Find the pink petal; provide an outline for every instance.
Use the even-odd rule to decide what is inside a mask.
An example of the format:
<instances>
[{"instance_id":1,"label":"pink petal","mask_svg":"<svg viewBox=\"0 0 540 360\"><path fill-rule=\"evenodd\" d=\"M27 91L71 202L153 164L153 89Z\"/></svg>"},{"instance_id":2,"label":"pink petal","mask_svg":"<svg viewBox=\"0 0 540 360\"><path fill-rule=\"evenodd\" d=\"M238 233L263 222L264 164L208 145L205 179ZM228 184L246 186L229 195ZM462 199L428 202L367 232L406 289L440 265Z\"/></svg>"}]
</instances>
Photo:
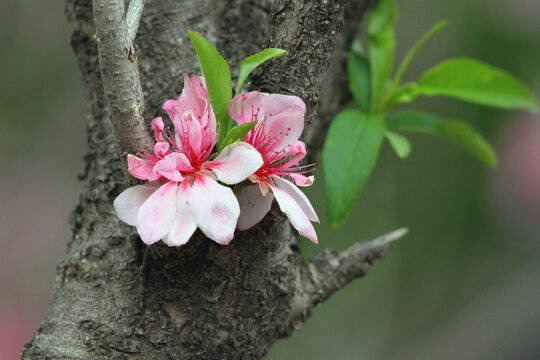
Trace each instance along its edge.
<instances>
[{"instance_id":1,"label":"pink petal","mask_svg":"<svg viewBox=\"0 0 540 360\"><path fill-rule=\"evenodd\" d=\"M164 137L163 139L162 133L164 129L164 126L163 121L161 117L156 117L158 118L154 118L151 122L151 129L153 130L155 138L157 142L164 142Z\"/></svg>"},{"instance_id":2,"label":"pink petal","mask_svg":"<svg viewBox=\"0 0 540 360\"><path fill-rule=\"evenodd\" d=\"M136 185L125 190L114 200L113 205L117 215L122 221L132 226L137 225L137 218L139 210L142 205L158 188L144 185Z\"/></svg>"},{"instance_id":3,"label":"pink petal","mask_svg":"<svg viewBox=\"0 0 540 360\"><path fill-rule=\"evenodd\" d=\"M206 236L220 244L226 245L232 240L240 211L238 202L234 194L230 188L220 185L214 180L207 176L197 176L192 185L188 201L191 212L195 221L198 226Z\"/></svg>"},{"instance_id":4,"label":"pink petal","mask_svg":"<svg viewBox=\"0 0 540 360\"><path fill-rule=\"evenodd\" d=\"M180 95L177 100L167 100L164 104L163 109L167 111L176 128L176 132L180 135L183 127L181 122L185 120L185 114L189 112L193 113L193 118L200 126L204 132L216 134L216 119L210 104L205 82L204 78L195 76L191 78L186 74L184 76L184 87Z\"/></svg>"},{"instance_id":5,"label":"pink petal","mask_svg":"<svg viewBox=\"0 0 540 360\"><path fill-rule=\"evenodd\" d=\"M189 172L193 170L187 158L183 153L173 152L168 155L164 158L157 162L154 168L154 172L159 175L164 177L171 181L181 181L184 179L180 172Z\"/></svg>"},{"instance_id":6,"label":"pink petal","mask_svg":"<svg viewBox=\"0 0 540 360\"><path fill-rule=\"evenodd\" d=\"M262 97L262 106L264 110L264 114L267 118L265 122L265 133L270 134L279 140L274 151L279 151L285 148L290 144L298 140L304 128L304 116L306 108L304 103L300 97L276 94L269 94Z\"/></svg>"},{"instance_id":7,"label":"pink petal","mask_svg":"<svg viewBox=\"0 0 540 360\"><path fill-rule=\"evenodd\" d=\"M195 76L191 78L186 74L184 74L184 86L181 94L178 99L181 109L181 113L188 109L199 115L203 114L205 110L208 111L209 101L208 93L206 89L202 87L201 83L200 78ZM196 84L194 87L194 82Z\"/></svg>"},{"instance_id":8,"label":"pink petal","mask_svg":"<svg viewBox=\"0 0 540 360\"><path fill-rule=\"evenodd\" d=\"M173 120L173 119L177 113L177 109L180 105L179 101L177 100L166 100L163 105L162 109L166 111L168 114L171 120Z\"/></svg>"},{"instance_id":9,"label":"pink petal","mask_svg":"<svg viewBox=\"0 0 540 360\"><path fill-rule=\"evenodd\" d=\"M155 155L161 158L166 156L170 149L169 144L166 142L157 142L154 146L154 151Z\"/></svg>"},{"instance_id":10,"label":"pink petal","mask_svg":"<svg viewBox=\"0 0 540 360\"><path fill-rule=\"evenodd\" d=\"M161 176L155 174L153 170L155 163L149 160L144 160L134 155L130 154L127 157L128 166L128 170L132 176L139 179L152 181L157 179Z\"/></svg>"},{"instance_id":11,"label":"pink petal","mask_svg":"<svg viewBox=\"0 0 540 360\"><path fill-rule=\"evenodd\" d=\"M301 174L295 173L289 173L288 175L295 181L296 185L301 186L311 186L314 182L314 177L313 175L307 176L307 177Z\"/></svg>"},{"instance_id":12,"label":"pink petal","mask_svg":"<svg viewBox=\"0 0 540 360\"><path fill-rule=\"evenodd\" d=\"M139 209L137 221L137 229L140 236L144 243L150 245L159 240L169 233L175 220L176 210L176 193L177 183L170 181L163 185L149 197Z\"/></svg>"},{"instance_id":13,"label":"pink petal","mask_svg":"<svg viewBox=\"0 0 540 360\"><path fill-rule=\"evenodd\" d=\"M283 178L277 177L272 177L274 183L282 190L289 194L301 208L308 218L308 219L312 221L319 222L318 216L315 211L310 202L303 192L298 189L294 184L287 180Z\"/></svg>"},{"instance_id":14,"label":"pink petal","mask_svg":"<svg viewBox=\"0 0 540 360\"><path fill-rule=\"evenodd\" d=\"M284 212L295 229L301 234L315 243L317 243L317 236L313 227L308 217L300 206L293 197L283 190L278 187L272 188L272 190L282 212Z\"/></svg>"},{"instance_id":15,"label":"pink petal","mask_svg":"<svg viewBox=\"0 0 540 360\"><path fill-rule=\"evenodd\" d=\"M257 116L259 114L263 115L261 101L262 97L260 93L255 91L245 94L237 94L231 101L229 105L229 114L234 121L239 125L244 123L253 121L258 119Z\"/></svg>"},{"instance_id":16,"label":"pink petal","mask_svg":"<svg viewBox=\"0 0 540 360\"><path fill-rule=\"evenodd\" d=\"M273 194L269 192L264 196L261 192L259 186L256 184L247 186L240 194L238 197L238 201L240 205L240 216L238 220L237 227L240 230L247 230L262 220L271 208L271 205L274 198Z\"/></svg>"},{"instance_id":17,"label":"pink petal","mask_svg":"<svg viewBox=\"0 0 540 360\"><path fill-rule=\"evenodd\" d=\"M177 208L176 219L168 235L164 240L165 243L170 246L180 246L186 244L195 231L197 227L196 223L194 221L188 206L187 201L190 189L189 181L185 181L179 185L177 192Z\"/></svg>"},{"instance_id":18,"label":"pink petal","mask_svg":"<svg viewBox=\"0 0 540 360\"><path fill-rule=\"evenodd\" d=\"M216 159L205 163L205 168L213 170L221 182L228 184L235 184L244 180L260 168L263 164L263 160L261 154L252 146L243 142L236 142L236 143L226 146Z\"/></svg>"},{"instance_id":19,"label":"pink petal","mask_svg":"<svg viewBox=\"0 0 540 360\"><path fill-rule=\"evenodd\" d=\"M297 164L299 162L306 156L306 152L305 145L302 141L295 141L289 145L285 151L286 155L293 157L285 164L281 166L284 168L288 168L292 166Z\"/></svg>"},{"instance_id":20,"label":"pink petal","mask_svg":"<svg viewBox=\"0 0 540 360\"><path fill-rule=\"evenodd\" d=\"M301 141L294 141L294 142L290 144L287 150L288 150L289 155L296 157L297 157L298 161L302 160L306 155L306 150L305 143Z\"/></svg>"},{"instance_id":21,"label":"pink petal","mask_svg":"<svg viewBox=\"0 0 540 360\"><path fill-rule=\"evenodd\" d=\"M278 94L267 94L255 92L251 92L246 94L239 94L234 97L229 106L229 114L239 125L248 122L259 120L257 127L264 126L264 133L277 140L275 151L279 151L285 148L299 138L303 130L304 124L304 116L306 109L304 102L298 97Z\"/></svg>"}]
</instances>

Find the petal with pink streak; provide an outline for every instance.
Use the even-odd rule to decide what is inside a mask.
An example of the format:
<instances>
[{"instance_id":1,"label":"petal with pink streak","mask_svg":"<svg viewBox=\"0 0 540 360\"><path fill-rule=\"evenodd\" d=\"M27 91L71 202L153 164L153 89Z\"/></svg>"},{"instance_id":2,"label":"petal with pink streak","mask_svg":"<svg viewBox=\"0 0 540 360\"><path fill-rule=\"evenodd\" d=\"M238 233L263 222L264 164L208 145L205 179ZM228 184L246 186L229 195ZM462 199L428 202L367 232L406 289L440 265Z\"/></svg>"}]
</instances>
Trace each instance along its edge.
<instances>
[{"instance_id":1,"label":"petal with pink streak","mask_svg":"<svg viewBox=\"0 0 540 360\"><path fill-rule=\"evenodd\" d=\"M178 105L175 110L182 115L188 111L192 111L195 115L196 120L200 123L201 127L206 131L215 132L216 128L216 119L210 104L209 99L208 92L206 88L206 84L204 78L195 76L191 78L186 74L184 76L184 87L178 99Z\"/></svg>"},{"instance_id":2,"label":"petal with pink streak","mask_svg":"<svg viewBox=\"0 0 540 360\"><path fill-rule=\"evenodd\" d=\"M304 128L304 116L306 109L304 102L299 97L277 94L266 94L262 96L262 106L264 110L264 115L266 119L264 126L265 133L277 139L275 151L279 151L285 148L292 143L298 140Z\"/></svg>"},{"instance_id":3,"label":"petal with pink streak","mask_svg":"<svg viewBox=\"0 0 540 360\"><path fill-rule=\"evenodd\" d=\"M257 115L261 115L261 120L263 115L262 102L262 95L258 92L254 91L246 94L237 94L231 101L228 108L229 114L234 121L239 125L245 123L254 121L259 119Z\"/></svg>"},{"instance_id":4,"label":"petal with pink streak","mask_svg":"<svg viewBox=\"0 0 540 360\"><path fill-rule=\"evenodd\" d=\"M263 160L261 155L252 145L242 142L237 142L224 148L217 158L212 161L205 163L205 168L213 170L221 182L228 184L235 184L244 180L260 168L263 164Z\"/></svg>"},{"instance_id":5,"label":"petal with pink streak","mask_svg":"<svg viewBox=\"0 0 540 360\"><path fill-rule=\"evenodd\" d=\"M166 244L170 246L180 246L186 244L195 231L197 227L196 223L195 223L188 206L187 201L190 189L189 181L185 181L179 185L177 192L177 210L176 219L167 237L163 239Z\"/></svg>"},{"instance_id":6,"label":"petal with pink streak","mask_svg":"<svg viewBox=\"0 0 540 360\"><path fill-rule=\"evenodd\" d=\"M240 194L238 197L238 201L240 205L240 215L238 220L237 227L240 230L247 230L262 220L271 208L271 205L274 198L272 192L268 192L265 196L261 192L259 186L256 184L247 186Z\"/></svg>"},{"instance_id":7,"label":"petal with pink streak","mask_svg":"<svg viewBox=\"0 0 540 360\"><path fill-rule=\"evenodd\" d=\"M171 181L164 184L147 199L139 209L137 221L137 229L140 236L145 244L150 245L161 239L170 232L175 220L176 210L176 195L177 183Z\"/></svg>"},{"instance_id":8,"label":"petal with pink streak","mask_svg":"<svg viewBox=\"0 0 540 360\"><path fill-rule=\"evenodd\" d=\"M152 181L157 180L160 176L154 173L153 169L155 164L156 163L150 160L145 160L131 154L130 153L127 157L128 166L128 170L132 176L139 179Z\"/></svg>"},{"instance_id":9,"label":"petal with pink streak","mask_svg":"<svg viewBox=\"0 0 540 360\"><path fill-rule=\"evenodd\" d=\"M187 110L191 110L198 115L202 115L207 109L208 103L208 95L207 91L201 93L196 90L202 90L202 86L194 86L193 83L198 81L200 82L199 78L195 76L191 78L186 74L184 74L184 86L182 92L179 97L178 100L180 104L180 111L183 112Z\"/></svg>"},{"instance_id":10,"label":"petal with pink streak","mask_svg":"<svg viewBox=\"0 0 540 360\"><path fill-rule=\"evenodd\" d=\"M139 209L142 205L158 188L144 185L136 185L125 190L117 196L113 203L114 208L118 217L124 222L132 226L136 226Z\"/></svg>"},{"instance_id":11,"label":"petal with pink streak","mask_svg":"<svg viewBox=\"0 0 540 360\"><path fill-rule=\"evenodd\" d=\"M318 242L316 233L307 215L306 215L301 207L291 195L287 192L278 187L271 189L282 212L286 214L293 227L301 234L315 243Z\"/></svg>"},{"instance_id":12,"label":"petal with pink streak","mask_svg":"<svg viewBox=\"0 0 540 360\"><path fill-rule=\"evenodd\" d=\"M206 236L220 244L225 245L229 243L233 238L236 225L240 211L239 205L236 197L230 188L220 185L214 180L207 176L197 176L192 185L188 201L190 210L197 225Z\"/></svg>"},{"instance_id":13,"label":"petal with pink streak","mask_svg":"<svg viewBox=\"0 0 540 360\"><path fill-rule=\"evenodd\" d=\"M181 172L189 172L193 170L192 166L187 158L183 153L174 152L157 162L154 168L154 172L159 175L164 177L171 181L175 181L177 182L182 181L184 177L182 176Z\"/></svg>"},{"instance_id":14,"label":"petal with pink streak","mask_svg":"<svg viewBox=\"0 0 540 360\"><path fill-rule=\"evenodd\" d=\"M277 186L291 196L295 201L301 208L308 218L310 221L320 222L317 215L306 195L291 182L283 178L277 177L272 177L273 180L276 186Z\"/></svg>"}]
</instances>

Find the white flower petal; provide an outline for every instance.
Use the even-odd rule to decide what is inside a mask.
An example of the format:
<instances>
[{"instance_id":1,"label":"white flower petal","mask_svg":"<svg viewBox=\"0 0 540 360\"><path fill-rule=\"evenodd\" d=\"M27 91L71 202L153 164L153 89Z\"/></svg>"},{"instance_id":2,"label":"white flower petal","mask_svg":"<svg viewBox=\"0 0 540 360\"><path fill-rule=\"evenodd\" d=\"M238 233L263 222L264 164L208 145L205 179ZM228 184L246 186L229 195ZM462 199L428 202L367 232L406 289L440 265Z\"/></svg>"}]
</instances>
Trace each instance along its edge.
<instances>
[{"instance_id":1,"label":"white flower petal","mask_svg":"<svg viewBox=\"0 0 540 360\"><path fill-rule=\"evenodd\" d=\"M137 225L137 218L139 210L142 205L158 188L144 185L136 185L125 190L114 200L113 205L117 215L122 221L132 226Z\"/></svg>"},{"instance_id":2,"label":"white flower petal","mask_svg":"<svg viewBox=\"0 0 540 360\"><path fill-rule=\"evenodd\" d=\"M243 142L237 142L224 148L217 158L212 161L205 163L205 168L213 170L219 180L227 184L235 184L244 180L260 168L263 164L263 160L261 154L252 146Z\"/></svg>"},{"instance_id":3,"label":"white flower petal","mask_svg":"<svg viewBox=\"0 0 540 360\"><path fill-rule=\"evenodd\" d=\"M167 237L163 239L166 244L170 246L180 246L186 244L197 228L188 206L187 200L189 196L190 187L189 183L186 179L178 188L177 193L177 208L176 219Z\"/></svg>"},{"instance_id":4,"label":"white flower petal","mask_svg":"<svg viewBox=\"0 0 540 360\"><path fill-rule=\"evenodd\" d=\"M149 245L154 243L168 234L175 220L176 210L176 192L177 184L174 182L168 182L163 185L148 198L140 208L137 220L137 230L143 242Z\"/></svg>"},{"instance_id":5,"label":"white flower petal","mask_svg":"<svg viewBox=\"0 0 540 360\"><path fill-rule=\"evenodd\" d=\"M230 188L220 185L214 180L207 176L197 176L192 184L188 201L190 210L197 225L206 236L215 241L224 245L229 243L232 239L240 211L238 202L234 194Z\"/></svg>"},{"instance_id":6,"label":"white flower petal","mask_svg":"<svg viewBox=\"0 0 540 360\"><path fill-rule=\"evenodd\" d=\"M271 205L274 198L273 194L269 192L264 196L261 192L258 184L247 186L240 194L238 197L238 201L240 205L240 216L238 220L237 227L240 230L245 230L250 228L262 220L271 208Z\"/></svg>"},{"instance_id":7,"label":"white flower petal","mask_svg":"<svg viewBox=\"0 0 540 360\"><path fill-rule=\"evenodd\" d=\"M320 222L317 215L309 200L303 192L299 189L291 182L285 179L278 177L273 177L272 179L277 186L289 194L296 202L300 206L302 210L311 221Z\"/></svg>"},{"instance_id":8,"label":"white flower petal","mask_svg":"<svg viewBox=\"0 0 540 360\"><path fill-rule=\"evenodd\" d=\"M309 219L295 199L285 191L277 187L271 189L272 190L282 212L284 212L295 229L301 234L315 243L317 243L317 236L313 227Z\"/></svg>"}]
</instances>

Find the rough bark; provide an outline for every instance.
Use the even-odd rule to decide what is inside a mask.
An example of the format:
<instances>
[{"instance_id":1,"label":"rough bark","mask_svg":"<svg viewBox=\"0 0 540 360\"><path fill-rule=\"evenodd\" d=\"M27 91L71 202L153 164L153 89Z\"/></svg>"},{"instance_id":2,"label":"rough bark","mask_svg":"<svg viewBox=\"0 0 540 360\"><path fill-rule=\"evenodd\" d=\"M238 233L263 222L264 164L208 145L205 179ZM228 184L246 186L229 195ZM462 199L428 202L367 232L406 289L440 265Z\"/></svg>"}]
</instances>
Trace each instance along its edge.
<instances>
[{"instance_id":1,"label":"rough bark","mask_svg":"<svg viewBox=\"0 0 540 360\"><path fill-rule=\"evenodd\" d=\"M302 259L297 236L281 213L275 209L255 228L238 234L229 246L220 246L197 232L187 245L180 248L169 248L163 245L144 246L133 229L117 220L111 202L126 186L114 134L110 116L116 109L108 107L100 71L91 0L67 0L67 14L73 29L71 42L86 86L89 106L88 129L89 150L83 175L84 187L79 204L71 216L73 237L68 244L65 258L59 263L54 290L54 299L46 318L21 355L25 359L260 359L278 338L288 336L306 320L312 309L348 282L364 275L374 260L381 257L399 233L354 247L342 255L327 250L308 264ZM310 110L314 108L334 52L336 37L344 22L344 1L275 1L273 5L267 0L162 0L147 2L132 52L137 54L140 82L146 103L145 119L163 114L159 109L164 99L176 97L182 87L182 73L196 74L200 71L185 30L191 29L201 33L220 48L234 70L244 57L261 49L263 43L288 49L288 55L270 64L252 80L254 89L301 95ZM308 113L307 120L316 123L313 113ZM367 1L358 1L363 10ZM134 116L140 116L140 109L135 109Z\"/></svg>"}]
</instances>

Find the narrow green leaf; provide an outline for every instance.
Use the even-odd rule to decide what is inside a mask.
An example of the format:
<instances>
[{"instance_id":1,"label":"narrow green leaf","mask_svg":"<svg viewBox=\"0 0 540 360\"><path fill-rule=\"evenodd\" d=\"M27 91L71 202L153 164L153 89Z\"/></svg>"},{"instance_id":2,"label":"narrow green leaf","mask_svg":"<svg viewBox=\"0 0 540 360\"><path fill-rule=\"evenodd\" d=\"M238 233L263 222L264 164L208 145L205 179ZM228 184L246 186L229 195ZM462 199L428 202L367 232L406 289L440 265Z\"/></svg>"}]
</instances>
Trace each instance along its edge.
<instances>
[{"instance_id":1,"label":"narrow green leaf","mask_svg":"<svg viewBox=\"0 0 540 360\"><path fill-rule=\"evenodd\" d=\"M533 95L526 85L507 72L476 60L465 58L455 58L446 61L425 72L421 77L418 83L418 92L424 95L431 96L441 95L458 98L462 100L484 105L507 109L520 108L534 111L538 108Z\"/></svg>"},{"instance_id":2,"label":"narrow green leaf","mask_svg":"<svg viewBox=\"0 0 540 360\"><path fill-rule=\"evenodd\" d=\"M407 138L399 134L389 131L387 131L385 135L393 149L400 158L406 158L410 155L411 151L411 145Z\"/></svg>"},{"instance_id":3,"label":"narrow green leaf","mask_svg":"<svg viewBox=\"0 0 540 360\"><path fill-rule=\"evenodd\" d=\"M397 10L392 0L380 0L370 12L368 22L368 44L371 74L371 99L372 109L376 108L383 95L392 70L395 48L395 36L393 27L395 23L397 15Z\"/></svg>"},{"instance_id":4,"label":"narrow green leaf","mask_svg":"<svg viewBox=\"0 0 540 360\"><path fill-rule=\"evenodd\" d=\"M449 120L445 121L436 115L411 110L407 110L391 115L387 120L387 125L389 129L399 131L406 131L417 132L437 136L442 138L449 142L454 144L471 153L487 166L493 167L497 165L497 158L491 146L483 136L468 124L464 122L456 120Z\"/></svg>"},{"instance_id":5,"label":"narrow green leaf","mask_svg":"<svg viewBox=\"0 0 540 360\"><path fill-rule=\"evenodd\" d=\"M352 208L356 199L363 187L375 164L385 131L384 119L370 115L358 110L346 110L337 115L332 122L326 139L323 151L323 159L327 188L327 208L328 220L331 227L337 227L343 222Z\"/></svg>"},{"instance_id":6,"label":"narrow green leaf","mask_svg":"<svg viewBox=\"0 0 540 360\"><path fill-rule=\"evenodd\" d=\"M226 135L224 139L218 147L218 154L227 146L237 141L244 139L248 132L253 129L253 128L257 123L257 121L248 122L231 128Z\"/></svg>"},{"instance_id":7,"label":"narrow green leaf","mask_svg":"<svg viewBox=\"0 0 540 360\"><path fill-rule=\"evenodd\" d=\"M348 58L347 68L349 88L355 99L361 108L367 112L370 108L370 72L369 61L363 56L351 52Z\"/></svg>"},{"instance_id":8,"label":"narrow green leaf","mask_svg":"<svg viewBox=\"0 0 540 360\"><path fill-rule=\"evenodd\" d=\"M239 71L239 76L237 85L236 90L236 94L240 93L244 82L252 71L257 67L266 61L270 59L278 57L287 52L283 49L275 48L268 48L256 54L250 56L243 61L240 66Z\"/></svg>"},{"instance_id":9,"label":"narrow green leaf","mask_svg":"<svg viewBox=\"0 0 540 360\"><path fill-rule=\"evenodd\" d=\"M213 45L202 36L192 31L188 31L189 36L196 51L199 61L202 74L205 79L209 95L209 99L219 125L220 137L218 144L222 141L230 126L230 120L228 114L228 106L232 98L232 89L230 69L227 63Z\"/></svg>"},{"instance_id":10,"label":"narrow green leaf","mask_svg":"<svg viewBox=\"0 0 540 360\"><path fill-rule=\"evenodd\" d=\"M415 43L407 53L397 70L394 79L392 88L390 92L399 86L403 76L411 63L421 49L439 32L446 27L447 23L446 21L441 21L430 28L426 34Z\"/></svg>"}]
</instances>

